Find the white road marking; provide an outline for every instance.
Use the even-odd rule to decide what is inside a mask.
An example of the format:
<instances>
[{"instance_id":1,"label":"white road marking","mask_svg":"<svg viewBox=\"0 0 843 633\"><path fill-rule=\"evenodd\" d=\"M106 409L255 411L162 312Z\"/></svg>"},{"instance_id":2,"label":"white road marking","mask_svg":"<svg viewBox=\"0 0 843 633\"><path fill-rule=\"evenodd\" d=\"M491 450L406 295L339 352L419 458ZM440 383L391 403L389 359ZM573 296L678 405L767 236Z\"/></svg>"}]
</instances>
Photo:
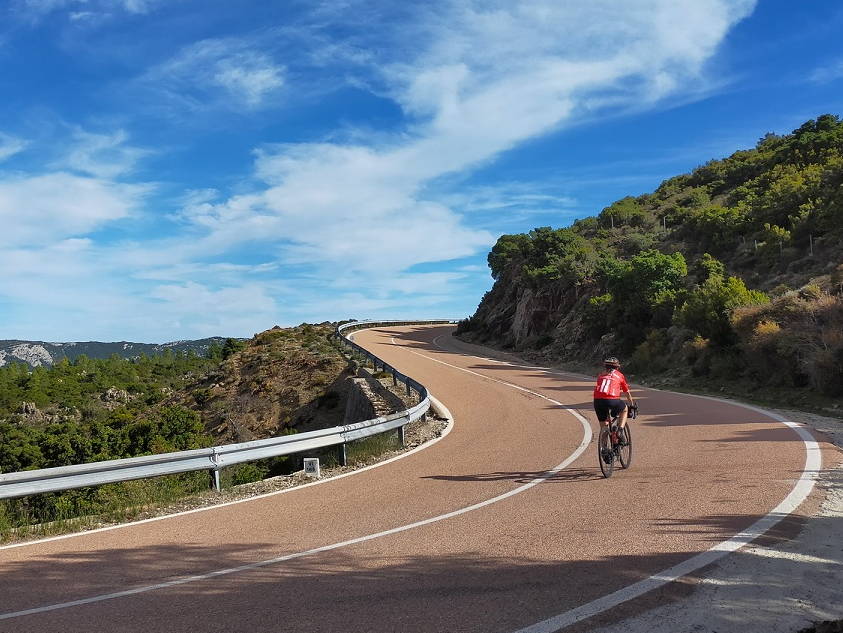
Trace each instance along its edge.
<instances>
[{"instance_id":1,"label":"white road marking","mask_svg":"<svg viewBox=\"0 0 843 633\"><path fill-rule=\"evenodd\" d=\"M523 485L489 499L454 511L387 530L300 552L285 555L253 563L173 580L166 582L60 603L13 612L0 614L0 620L10 619L120 598L205 580L256 569L311 555L329 551L384 537L445 520L480 509L524 492L545 481L575 461L588 447L592 438L592 432L589 423L581 414L557 401L519 386L488 378L524 392L530 393L559 406L571 413L583 426L583 438L573 453L556 466Z\"/></svg>"},{"instance_id":2,"label":"white road marking","mask_svg":"<svg viewBox=\"0 0 843 633\"><path fill-rule=\"evenodd\" d=\"M219 509L228 506L250 502L303 489L309 487L326 483L354 475L383 466L428 448L441 440L450 433L453 427L453 419L448 412L449 422L442 434L438 437L415 448L383 461L348 472L297 486L232 501L146 519L79 532L1 546L0 551L8 549L26 547L49 542L91 535L103 532L131 527L148 523L170 519L191 514ZM449 411L435 398L429 394L431 400L444 410Z\"/></svg>"},{"instance_id":3,"label":"white road marking","mask_svg":"<svg viewBox=\"0 0 843 633\"><path fill-rule=\"evenodd\" d=\"M646 579L591 602L520 630L513 633L552 633L585 619L591 617L674 581L716 561L730 553L737 550L762 535L797 509L810 493L814 486L816 474L821 468L821 454L818 444L805 428L778 415L750 405L739 405L769 416L794 429L805 445L806 459L802 475L792 490L778 506L745 530L705 551L679 564L664 570Z\"/></svg>"},{"instance_id":4,"label":"white road marking","mask_svg":"<svg viewBox=\"0 0 843 633\"><path fill-rule=\"evenodd\" d=\"M659 573L581 606L519 630L512 633L553 633L580 621L601 613L698 570L741 548L765 533L797 509L810 494L822 465L821 451L817 442L805 426L791 421L775 413L750 405L714 397L691 394L680 394L735 405L766 415L793 429L804 443L806 453L805 464L800 477L791 492L772 510L745 530L705 551ZM449 351L438 343L443 335L434 339L433 343L445 351ZM546 373L563 373L544 369ZM517 369L527 367L509 364ZM472 374L477 372L457 368Z\"/></svg>"}]
</instances>

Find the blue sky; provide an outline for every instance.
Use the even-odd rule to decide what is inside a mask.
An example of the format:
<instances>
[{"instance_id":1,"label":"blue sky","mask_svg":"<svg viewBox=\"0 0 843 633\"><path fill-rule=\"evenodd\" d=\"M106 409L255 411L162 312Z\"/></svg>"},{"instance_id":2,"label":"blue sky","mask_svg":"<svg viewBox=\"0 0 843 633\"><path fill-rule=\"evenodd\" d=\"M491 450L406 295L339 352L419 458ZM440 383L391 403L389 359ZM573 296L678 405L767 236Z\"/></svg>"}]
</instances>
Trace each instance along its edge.
<instances>
[{"instance_id":1,"label":"blue sky","mask_svg":"<svg viewBox=\"0 0 843 633\"><path fill-rule=\"evenodd\" d=\"M349 318L465 317L492 285L484 258L498 236L547 225L557 227L596 213L619 197L652 191L662 180L754 144L766 132L786 133L822 113L843 114L843 8L838 3L732 0L433 1L424 3L354 0L272 2L205 0L6 0L0 7L0 285L0 339L165 341L214 335L247 336L273 326Z\"/></svg>"}]
</instances>

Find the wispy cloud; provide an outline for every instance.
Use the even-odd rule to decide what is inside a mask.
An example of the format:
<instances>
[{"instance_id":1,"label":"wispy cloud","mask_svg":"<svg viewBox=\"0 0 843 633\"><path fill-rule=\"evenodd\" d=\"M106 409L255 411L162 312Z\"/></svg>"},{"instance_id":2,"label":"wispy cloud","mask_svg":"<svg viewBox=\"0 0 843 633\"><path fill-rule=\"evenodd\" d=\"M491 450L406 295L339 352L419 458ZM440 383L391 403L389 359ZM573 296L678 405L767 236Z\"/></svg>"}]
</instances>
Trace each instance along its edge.
<instances>
[{"instance_id":1,"label":"wispy cloud","mask_svg":"<svg viewBox=\"0 0 843 633\"><path fill-rule=\"evenodd\" d=\"M285 83L285 68L248 40L233 38L203 40L187 46L170 59L151 68L137 82L146 89L163 94L172 105L191 111L220 107L229 109L262 107L278 94Z\"/></svg>"},{"instance_id":2,"label":"wispy cloud","mask_svg":"<svg viewBox=\"0 0 843 633\"><path fill-rule=\"evenodd\" d=\"M18 153L24 150L29 144L26 140L2 133L0 133L0 162L1 162Z\"/></svg>"},{"instance_id":3,"label":"wispy cloud","mask_svg":"<svg viewBox=\"0 0 843 633\"><path fill-rule=\"evenodd\" d=\"M843 78L843 59L838 59L818 67L809 75L809 80L815 83L828 83Z\"/></svg>"},{"instance_id":4,"label":"wispy cloud","mask_svg":"<svg viewBox=\"0 0 843 633\"><path fill-rule=\"evenodd\" d=\"M37 176L11 177L0 179L0 222L4 227L0 247L50 244L66 238L83 236L107 223L128 217L138 206L147 188L141 185L119 184L95 178L83 177L63 172L57 172Z\"/></svg>"},{"instance_id":5,"label":"wispy cloud","mask_svg":"<svg viewBox=\"0 0 843 633\"><path fill-rule=\"evenodd\" d=\"M59 11L66 10L70 20L88 19L105 16L118 12L124 12L130 14L146 14L161 0L13 0L13 8L18 15L29 21L36 22L46 15Z\"/></svg>"},{"instance_id":6,"label":"wispy cloud","mask_svg":"<svg viewBox=\"0 0 843 633\"><path fill-rule=\"evenodd\" d=\"M128 134L122 129L109 134L92 133L75 127L67 144L67 149L61 157L52 163L51 167L79 172L99 178L111 179L132 171L140 160L153 152L148 150L128 145Z\"/></svg>"},{"instance_id":7,"label":"wispy cloud","mask_svg":"<svg viewBox=\"0 0 843 633\"><path fill-rule=\"evenodd\" d=\"M443 203L463 213L496 213L516 212L527 215L534 214L558 213L576 208L577 202L574 197L553 191L557 188L542 182L503 182L494 185L472 186L462 186L458 190L443 194L439 199Z\"/></svg>"},{"instance_id":8,"label":"wispy cloud","mask_svg":"<svg viewBox=\"0 0 843 633\"><path fill-rule=\"evenodd\" d=\"M657 99L702 80L703 67L733 23L751 11L753 2L702 1L677 7L675 2L653 0L633 3L592 2L587 5L561 5L555 2L494 3L482 11L469 5L426 14L428 22L404 28L426 34L428 44L419 53L396 59L396 50L372 72L381 72L392 96L408 116L408 126L401 135L371 144L307 143L269 147L259 153L254 173L267 187L214 204L205 203L191 218L208 232L204 240L211 245L226 240L256 240L267 235L283 236L292 243L281 256L290 261L333 267L342 266L388 275L424 261L439 261L466 256L488 246L494 236L465 226L458 212L423 194L426 185L437 178L473 169L527 139L548 132L589 113L597 96L628 104Z\"/></svg>"},{"instance_id":9,"label":"wispy cloud","mask_svg":"<svg viewBox=\"0 0 843 633\"><path fill-rule=\"evenodd\" d=\"M484 253L497 236L482 226L506 226L506 217L571 212L578 202L563 189L516 181L466 186L472 175L521 143L622 109L643 109L707 86L706 65L732 26L753 9L751 0L659 0L558 2L554 0L499 1L402 5L400 15L383 3L362 2L355 12L324 2L307 28L320 37L299 37L305 48L296 55L284 56L289 47L269 40L290 35L282 29L177 43L125 91L145 96L144 108L167 108L181 116L213 111L254 113L279 104L300 89L300 67L319 63L332 79L390 107L392 127L375 135L342 117L322 126L312 142L279 142L281 131L256 141L250 174L238 181L184 183L184 193L146 206L152 185L135 181L137 166L151 155L131 142L125 122L110 130L76 127L43 172L0 174L0 224L11 227L0 236L0 264L20 272L0 281L0 295L22 304L40 306L37 316L26 322L27 332L50 325L44 314L61 308L95 336L160 340L212 334L248 334L272 324L353 316L442 314L455 296L472 296L486 271L470 258ZM33 0L30 9L43 15L63 8L81 14L106 7L106 0ZM117 237L107 229L141 219L148 232ZM0 139L0 159L24 149L16 139ZM118 2L121 12L150 11L151 2ZM431 271L436 262L449 262L450 271Z\"/></svg>"}]
</instances>

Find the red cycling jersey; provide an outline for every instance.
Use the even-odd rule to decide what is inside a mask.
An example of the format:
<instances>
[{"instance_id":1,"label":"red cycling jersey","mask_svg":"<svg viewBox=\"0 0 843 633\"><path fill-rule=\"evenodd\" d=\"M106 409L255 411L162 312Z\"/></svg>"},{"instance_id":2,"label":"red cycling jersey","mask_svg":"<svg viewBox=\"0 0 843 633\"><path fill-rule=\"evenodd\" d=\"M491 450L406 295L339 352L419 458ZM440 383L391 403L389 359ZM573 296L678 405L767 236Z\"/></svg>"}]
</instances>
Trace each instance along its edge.
<instances>
[{"instance_id":1,"label":"red cycling jersey","mask_svg":"<svg viewBox=\"0 0 843 633\"><path fill-rule=\"evenodd\" d=\"M597 382L593 394L593 399L619 399L622 393L629 393L629 388L624 375L619 370L613 370L600 374L597 378Z\"/></svg>"}]
</instances>

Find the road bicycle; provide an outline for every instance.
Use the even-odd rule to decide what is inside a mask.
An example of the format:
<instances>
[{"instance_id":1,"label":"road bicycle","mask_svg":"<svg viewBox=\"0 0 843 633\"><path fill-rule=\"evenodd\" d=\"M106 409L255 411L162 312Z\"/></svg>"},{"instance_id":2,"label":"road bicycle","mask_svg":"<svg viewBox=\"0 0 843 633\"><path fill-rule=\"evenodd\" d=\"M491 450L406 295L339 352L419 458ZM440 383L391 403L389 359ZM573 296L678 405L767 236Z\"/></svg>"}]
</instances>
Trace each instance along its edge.
<instances>
[{"instance_id":1,"label":"road bicycle","mask_svg":"<svg viewBox=\"0 0 843 633\"><path fill-rule=\"evenodd\" d=\"M622 469L626 469L631 465L633 450L631 431L629 423L622 429L618 428L618 416L614 416L607 427L602 427L597 441L598 453L598 461L603 475L607 478L611 476L614 470L616 461ZM628 407L627 421L637 418L638 408L634 407Z\"/></svg>"}]
</instances>

